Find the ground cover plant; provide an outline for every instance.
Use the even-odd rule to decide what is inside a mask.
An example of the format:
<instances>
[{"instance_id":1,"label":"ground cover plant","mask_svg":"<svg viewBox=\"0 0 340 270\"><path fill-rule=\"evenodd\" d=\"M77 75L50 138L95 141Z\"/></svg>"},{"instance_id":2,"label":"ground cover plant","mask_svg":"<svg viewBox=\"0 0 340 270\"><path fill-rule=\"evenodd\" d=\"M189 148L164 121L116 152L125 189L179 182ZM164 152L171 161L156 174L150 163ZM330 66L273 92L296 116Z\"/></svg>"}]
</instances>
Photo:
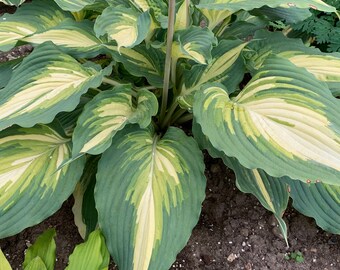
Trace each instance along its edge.
<instances>
[{"instance_id":1,"label":"ground cover plant","mask_svg":"<svg viewBox=\"0 0 340 270\"><path fill-rule=\"evenodd\" d=\"M336 8L319 0L284 3L280 1L203 0L199 1L134 1L110 0L62 1L33 0L30 4L23 1L0 1L6 4L19 6L14 14L4 14L0 21L0 51L7 51L17 46L30 44L35 48L30 55L0 64L0 237L4 238L40 222L53 214L73 192L75 200L74 211L76 223L83 238L90 240L90 233L94 231L100 241L97 247L99 263L90 269L104 269L108 261L101 231L109 252L119 269L168 269L186 243L198 219L205 192L205 181L202 149L206 149L211 156L221 158L236 174L238 188L257 197L264 207L275 214L287 242L287 229L282 215L291 196L295 208L306 215L313 217L321 228L336 234L340 233L340 138L339 101L336 97L340 94L340 54L328 54L304 44L301 40L286 37L284 32L270 32L274 18L287 25L299 23L312 15L310 9L336 14ZM180 129L181 124L192 121L192 137ZM44 264L47 270L54 267L37 256L35 263Z\"/></svg>"}]
</instances>

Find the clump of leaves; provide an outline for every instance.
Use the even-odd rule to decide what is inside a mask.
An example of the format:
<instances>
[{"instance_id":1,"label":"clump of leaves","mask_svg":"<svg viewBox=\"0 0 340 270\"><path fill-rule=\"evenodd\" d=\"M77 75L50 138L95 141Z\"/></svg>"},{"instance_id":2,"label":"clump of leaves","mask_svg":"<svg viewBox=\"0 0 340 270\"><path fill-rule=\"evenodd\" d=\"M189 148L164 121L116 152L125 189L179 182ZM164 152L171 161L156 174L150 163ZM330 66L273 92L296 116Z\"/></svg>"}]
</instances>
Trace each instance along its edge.
<instances>
[{"instance_id":1,"label":"clump of leaves","mask_svg":"<svg viewBox=\"0 0 340 270\"><path fill-rule=\"evenodd\" d=\"M302 253L303 252L297 251L293 252L292 252L285 255L285 259L288 260L293 260L298 263L300 263L304 262L304 257Z\"/></svg>"},{"instance_id":2,"label":"clump of leaves","mask_svg":"<svg viewBox=\"0 0 340 270\"><path fill-rule=\"evenodd\" d=\"M73 209L80 234L86 239L98 226L105 237L108 250L120 269L130 270L169 269L177 254L185 245L199 217L206 183L202 150L206 149L211 156L222 158L225 164L235 171L237 188L257 197L265 208L274 213L287 242L287 227L282 217L290 196L296 209L315 218L318 225L331 232L340 234L340 136L339 101L336 97L340 95L340 54L326 54L317 49L308 47L299 39L291 39L280 33L266 31L270 21L283 19L289 24L298 22L310 16L309 8L335 13L335 8L319 0L297 0L283 5L281 1L225 0L140 1L104 0L35 0L28 4L18 0L1 0L8 4L21 5L14 14L4 14L0 20L0 50L6 51L22 44L30 44L35 48L30 55L0 65L0 238L15 234L53 214L73 192L75 200ZM181 125L187 122L192 125L192 137L182 130ZM100 244L94 249L106 259Z\"/></svg>"}]
</instances>

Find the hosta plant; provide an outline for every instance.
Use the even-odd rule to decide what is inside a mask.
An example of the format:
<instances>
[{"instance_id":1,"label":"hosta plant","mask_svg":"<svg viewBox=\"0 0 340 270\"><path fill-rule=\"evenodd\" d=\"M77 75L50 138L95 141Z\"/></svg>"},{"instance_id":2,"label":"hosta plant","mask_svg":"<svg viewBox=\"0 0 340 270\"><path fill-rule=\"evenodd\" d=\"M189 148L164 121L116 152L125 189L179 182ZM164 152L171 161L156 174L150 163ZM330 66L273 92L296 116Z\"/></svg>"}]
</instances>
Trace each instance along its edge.
<instances>
[{"instance_id":1,"label":"hosta plant","mask_svg":"<svg viewBox=\"0 0 340 270\"><path fill-rule=\"evenodd\" d=\"M303 21L311 15L310 9L333 13L336 9L320 0L268 1L238 0L157 0L54 0L13 1L1 0L5 4L19 6L13 14L4 14L0 20L0 50L5 51L27 44L34 47L31 55L0 64L0 237L7 237L40 222L55 212L73 192L75 221L84 239L99 226L105 238L107 247L115 263L124 270L168 269L186 243L198 219L205 194L205 176L202 150L206 148L210 155L221 158L236 173L236 184L241 191L254 194L266 208L274 214L286 239L288 230L282 217L291 196L295 209L314 218L320 227L333 233L340 234L340 105L337 97L340 93L340 54L327 54L306 45L300 39L290 39L280 32L272 32L271 20L281 20L287 25Z\"/></svg>"}]
</instances>

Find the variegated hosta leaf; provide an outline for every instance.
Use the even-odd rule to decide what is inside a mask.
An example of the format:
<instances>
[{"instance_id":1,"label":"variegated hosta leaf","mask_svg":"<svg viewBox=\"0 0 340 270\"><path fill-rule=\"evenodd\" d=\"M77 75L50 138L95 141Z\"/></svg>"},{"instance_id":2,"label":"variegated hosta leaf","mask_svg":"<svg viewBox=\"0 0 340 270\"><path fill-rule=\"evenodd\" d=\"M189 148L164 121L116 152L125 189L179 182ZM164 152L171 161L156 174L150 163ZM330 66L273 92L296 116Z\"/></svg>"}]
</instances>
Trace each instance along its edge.
<instances>
[{"instance_id":1,"label":"variegated hosta leaf","mask_svg":"<svg viewBox=\"0 0 340 270\"><path fill-rule=\"evenodd\" d=\"M151 48L153 47L148 48L144 45L139 45L131 49L127 48L120 48L119 53L116 46L107 46L114 59L119 62L123 63L124 67L133 75L139 77L145 77L151 85L161 88L163 87L164 68L165 58L165 54L159 49Z\"/></svg>"},{"instance_id":2,"label":"variegated hosta leaf","mask_svg":"<svg viewBox=\"0 0 340 270\"><path fill-rule=\"evenodd\" d=\"M275 0L264 0L260 1L248 0L200 0L200 3L196 6L199 8L215 9L219 9L228 10L233 12L241 10L245 10L247 11L264 6L268 6L273 8L278 7L291 8L289 7L305 8L309 8L316 9L321 11L330 12L336 12L336 9L333 7L320 0L294 0L290 2L289 1Z\"/></svg>"},{"instance_id":3,"label":"variegated hosta leaf","mask_svg":"<svg viewBox=\"0 0 340 270\"><path fill-rule=\"evenodd\" d=\"M197 121L201 126L203 133L208 137L214 147L229 156L236 157L242 165L250 169L261 168L274 177L289 176L294 179L315 181L320 179L326 183L340 186L340 136L339 101L332 96L329 91L325 91L326 85L320 83L309 73L304 69L298 68L283 58L273 57L267 59L264 65L237 97L231 99L225 89L207 84L204 89L195 95L194 114Z\"/></svg>"},{"instance_id":4,"label":"variegated hosta leaf","mask_svg":"<svg viewBox=\"0 0 340 270\"><path fill-rule=\"evenodd\" d=\"M60 24L45 31L39 32L21 39L26 42L33 44L39 44L43 43L47 41L51 41L60 48L64 51L72 55L79 57L93 57L99 54L102 42L95 35L93 31L93 25L90 21L85 21L77 22L72 19L67 19Z\"/></svg>"},{"instance_id":5,"label":"variegated hosta leaf","mask_svg":"<svg viewBox=\"0 0 340 270\"><path fill-rule=\"evenodd\" d=\"M0 95L0 130L15 124L26 127L30 127L38 123L48 123L52 121L56 114L62 111L71 111L76 107L79 102L80 96L84 93L91 87L98 87L101 83L105 71L101 70L99 66L95 65L86 67L81 65L72 57L59 51L56 46L49 42L38 46L22 63L14 72L6 87L1 90Z\"/></svg>"},{"instance_id":6,"label":"variegated hosta leaf","mask_svg":"<svg viewBox=\"0 0 340 270\"><path fill-rule=\"evenodd\" d=\"M184 0L183 0L176 14L174 27L175 31L184 30L188 28L191 23L191 13L192 13L190 9L190 1Z\"/></svg>"},{"instance_id":7,"label":"variegated hosta leaf","mask_svg":"<svg viewBox=\"0 0 340 270\"><path fill-rule=\"evenodd\" d=\"M192 26L192 27L182 30L176 32L174 37L175 41L172 46L172 54L173 58L177 59L182 58L187 58L204 65L210 63L212 58L211 53L212 47L217 44L217 40L212 32L207 28L196 27Z\"/></svg>"},{"instance_id":8,"label":"variegated hosta leaf","mask_svg":"<svg viewBox=\"0 0 340 270\"><path fill-rule=\"evenodd\" d=\"M11 6L13 5L18 6L22 4L25 0L0 0L0 2L5 4L7 5L11 5Z\"/></svg>"},{"instance_id":9,"label":"variegated hosta leaf","mask_svg":"<svg viewBox=\"0 0 340 270\"><path fill-rule=\"evenodd\" d=\"M0 250L0 269L5 270L12 270L12 269L8 261L3 253L1 249Z\"/></svg>"},{"instance_id":10,"label":"variegated hosta leaf","mask_svg":"<svg viewBox=\"0 0 340 270\"><path fill-rule=\"evenodd\" d=\"M54 0L63 10L72 11L74 12L79 11L88 5L94 4L95 0L71 0L73 1L67 0Z\"/></svg>"},{"instance_id":11,"label":"variegated hosta leaf","mask_svg":"<svg viewBox=\"0 0 340 270\"><path fill-rule=\"evenodd\" d=\"M289 179L287 183L290 187L290 195L293 200L293 206L300 212L315 219L317 224L323 229L327 231L331 232L335 234L340 234L340 186L334 186L321 183L312 183L308 184L293 180Z\"/></svg>"},{"instance_id":12,"label":"variegated hosta leaf","mask_svg":"<svg viewBox=\"0 0 340 270\"><path fill-rule=\"evenodd\" d=\"M151 130L144 130L135 125L127 127L116 135L112 145L103 155L99 163L95 195L96 203L99 214L99 223L105 235L110 253L121 270L134 270L169 269L177 254L185 245L191 233L192 229L198 221L205 190L205 183L203 157L195 141L178 128L170 127L164 136L160 137Z\"/></svg>"},{"instance_id":13,"label":"variegated hosta leaf","mask_svg":"<svg viewBox=\"0 0 340 270\"><path fill-rule=\"evenodd\" d=\"M248 169L239 164L237 159L226 156L223 152L216 150L209 141L207 137L203 134L200 125L193 121L193 126L192 130L194 135L195 140L199 143L201 149L206 149L213 158L221 158L226 165L233 170L236 175L236 184L239 190L245 193L251 193L258 199L265 208L273 213L277 220L282 233L287 243L287 227L285 222L282 218L283 213L287 207L289 196L287 185L284 181L289 179L288 177L276 178L270 176L262 170L256 169Z\"/></svg>"},{"instance_id":14,"label":"variegated hosta leaf","mask_svg":"<svg viewBox=\"0 0 340 270\"><path fill-rule=\"evenodd\" d=\"M51 28L59 24L67 18L71 17L71 14L66 14L60 10L56 4L52 1L39 0L35 0L34 3L30 3L24 4L13 14L5 14L1 16L0 25L0 51L5 51L9 50L14 47L17 41L27 36L35 33L41 31Z\"/></svg>"},{"instance_id":15,"label":"variegated hosta leaf","mask_svg":"<svg viewBox=\"0 0 340 270\"><path fill-rule=\"evenodd\" d=\"M244 70L243 60L239 57L241 52L246 45L247 44L237 40L222 40L212 51L212 61L207 65L202 65L198 64L193 66L191 70L184 72L182 80L181 93L179 97L180 105L185 108L191 108L193 103L193 98L196 91L200 89L202 85L208 82L213 82L225 84L227 85L228 91L230 93L234 92L243 78Z\"/></svg>"},{"instance_id":16,"label":"variegated hosta leaf","mask_svg":"<svg viewBox=\"0 0 340 270\"><path fill-rule=\"evenodd\" d=\"M340 53L322 53L319 49L306 47L300 39L290 39L278 32L272 33L265 31L258 31L254 37L255 41L250 43L249 50L245 50L245 57L250 70L258 70L268 55L273 54L286 58L296 66L305 68L317 78L318 80L326 82L334 96L340 96Z\"/></svg>"},{"instance_id":17,"label":"variegated hosta leaf","mask_svg":"<svg viewBox=\"0 0 340 270\"><path fill-rule=\"evenodd\" d=\"M84 243L77 245L72 253L69 258L69 263L65 270L80 270L78 269L87 270L103 270L107 269L110 261L110 256L106 246L104 238L100 231L101 230L96 230L89 235L88 239Z\"/></svg>"},{"instance_id":18,"label":"variegated hosta leaf","mask_svg":"<svg viewBox=\"0 0 340 270\"><path fill-rule=\"evenodd\" d=\"M129 123L138 123L142 128L146 128L151 122L151 117L156 115L158 110L158 103L157 99L153 93L147 90L140 90L138 93L136 109L133 103L131 86L126 85L116 87L112 90L102 92L86 105L83 112L80 116L73 135L73 156L75 157L80 154L87 153L94 155L101 154L111 145L112 139L117 132L122 129Z\"/></svg>"},{"instance_id":19,"label":"variegated hosta leaf","mask_svg":"<svg viewBox=\"0 0 340 270\"><path fill-rule=\"evenodd\" d=\"M211 31L212 30L220 23L233 14L234 13L228 10L213 10L204 8L200 9L200 10L205 17L207 18L208 22L208 27Z\"/></svg>"},{"instance_id":20,"label":"variegated hosta leaf","mask_svg":"<svg viewBox=\"0 0 340 270\"><path fill-rule=\"evenodd\" d=\"M132 8L128 8L121 6L116 7L107 7L103 12L97 19L95 23L94 29L98 37L102 36L107 34L109 40L116 40L118 47L118 51L122 47L127 47L131 48L141 43L147 36L149 32L151 25L151 17L149 12L145 12L141 13Z\"/></svg>"},{"instance_id":21,"label":"variegated hosta leaf","mask_svg":"<svg viewBox=\"0 0 340 270\"><path fill-rule=\"evenodd\" d=\"M84 163L82 158L75 161L65 166L60 170L56 171L60 165L71 157L70 140L63 137L56 130L44 125L40 125L32 128L27 128L13 127L1 132L0 135L0 239L18 233L24 229L40 222L55 212L73 191L75 186L81 175Z\"/></svg>"},{"instance_id":22,"label":"variegated hosta leaf","mask_svg":"<svg viewBox=\"0 0 340 270\"><path fill-rule=\"evenodd\" d=\"M54 239L56 235L56 233L55 229L47 229L44 233L40 235L34 243L33 245L32 245L26 250L24 264L23 262L23 267L26 269L29 264L37 257L41 258L47 270L53 270L54 268L55 263L56 259L56 244ZM37 270L40 268L34 268Z\"/></svg>"}]
</instances>

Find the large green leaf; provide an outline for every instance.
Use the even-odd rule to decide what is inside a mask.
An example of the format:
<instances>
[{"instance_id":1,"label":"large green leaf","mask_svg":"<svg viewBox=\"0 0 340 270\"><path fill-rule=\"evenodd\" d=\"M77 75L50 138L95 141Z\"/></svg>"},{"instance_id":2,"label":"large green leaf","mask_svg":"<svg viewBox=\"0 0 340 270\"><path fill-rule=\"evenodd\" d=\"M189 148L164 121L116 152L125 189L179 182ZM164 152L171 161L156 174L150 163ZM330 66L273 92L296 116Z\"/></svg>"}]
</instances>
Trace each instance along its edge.
<instances>
[{"instance_id":1,"label":"large green leaf","mask_svg":"<svg viewBox=\"0 0 340 270\"><path fill-rule=\"evenodd\" d=\"M22 59L18 59L14 60L1 63L0 64L0 89L5 87L9 81L15 68L17 68L19 64L20 64Z\"/></svg>"},{"instance_id":2,"label":"large green leaf","mask_svg":"<svg viewBox=\"0 0 340 270\"><path fill-rule=\"evenodd\" d=\"M289 7L305 8L309 8L316 9L321 11L330 12L336 12L336 9L320 0L295 0L291 2L279 0L264 0L260 1L248 0L200 0L200 2L197 6L200 8L215 9L225 9L233 12L241 10L251 10L255 8L259 8L263 6L268 6L273 8L278 7L291 8Z\"/></svg>"},{"instance_id":3,"label":"large green leaf","mask_svg":"<svg viewBox=\"0 0 340 270\"><path fill-rule=\"evenodd\" d=\"M145 89L138 92L137 101L137 105L133 106L132 90L130 85L122 85L111 90L105 91L99 94L91 101L86 105L83 112L80 116L73 135L73 157L77 156L78 154L87 153L95 155L100 154L106 150L111 144L113 136L120 130L124 128L127 123L138 123L142 128L146 128L151 123L151 117L157 114L158 108L158 103L157 99L153 93Z\"/></svg>"},{"instance_id":4,"label":"large green leaf","mask_svg":"<svg viewBox=\"0 0 340 270\"><path fill-rule=\"evenodd\" d=\"M109 253L105 244L105 240L103 236L100 231L101 230L96 230L90 234L86 242L81 244L77 245L72 253L69 258L69 263L65 270L103 270L107 269L110 261L110 257Z\"/></svg>"},{"instance_id":5,"label":"large green leaf","mask_svg":"<svg viewBox=\"0 0 340 270\"><path fill-rule=\"evenodd\" d=\"M119 53L116 46L107 46L114 59L119 62L123 63L124 67L133 75L139 77L145 77L151 85L161 88L163 87L164 68L165 58L165 54L159 49L151 48L153 47L148 48L144 45L141 44L131 49L129 48L120 48Z\"/></svg>"},{"instance_id":6,"label":"large green leaf","mask_svg":"<svg viewBox=\"0 0 340 270\"><path fill-rule=\"evenodd\" d=\"M0 269L3 270L12 270L12 269L9 263L6 258L1 249L0 250Z\"/></svg>"},{"instance_id":7,"label":"large green leaf","mask_svg":"<svg viewBox=\"0 0 340 270\"><path fill-rule=\"evenodd\" d=\"M221 158L226 165L233 170L236 176L236 184L239 190L245 193L253 194L261 203L265 208L273 213L277 220L283 235L287 243L287 227L282 217L283 213L287 207L289 196L287 185L284 181L290 180L288 177L276 178L270 176L260 169L248 169L242 166L237 160L237 159L226 156L223 152L216 150L211 144L208 139L203 133L199 125L194 120L192 130L195 138L202 149L206 149L212 158Z\"/></svg>"},{"instance_id":8,"label":"large green leaf","mask_svg":"<svg viewBox=\"0 0 340 270\"><path fill-rule=\"evenodd\" d=\"M267 59L264 65L237 97L231 99L225 90L220 87L207 84L202 91L197 92L194 107L194 115L197 121L201 125L203 133L208 136L213 146L228 156L237 157L241 164L249 169L260 168L275 177L287 176L304 181L315 181L321 179L326 183L340 186L340 135L339 100L335 99L327 89L326 85L318 82L315 77L302 68L298 68L283 58L273 57Z\"/></svg>"},{"instance_id":9,"label":"large green leaf","mask_svg":"<svg viewBox=\"0 0 340 270\"><path fill-rule=\"evenodd\" d=\"M239 40L222 40L212 51L212 61L207 65L198 64L193 66L191 70L184 72L182 80L181 93L179 97L179 101L182 107L187 108L191 108L193 103L193 97L196 91L200 89L203 84L209 82L219 82L227 85L227 90L231 93L236 90L237 86L242 80L244 72L243 63L239 56L242 50L247 44Z\"/></svg>"},{"instance_id":10,"label":"large green leaf","mask_svg":"<svg viewBox=\"0 0 340 270\"><path fill-rule=\"evenodd\" d=\"M95 0L71 0L73 1L67 0L53 0L64 10L71 11L76 12L74 11L79 11L88 5L94 4Z\"/></svg>"},{"instance_id":11,"label":"large green leaf","mask_svg":"<svg viewBox=\"0 0 340 270\"><path fill-rule=\"evenodd\" d=\"M98 221L98 213L95 206L94 195L94 190L96 181L97 165L100 156L89 156L87 161L85 167L83 174L73 193L74 201L74 205L72 209L74 216L74 221L82 238L86 239L90 233L96 229Z\"/></svg>"},{"instance_id":12,"label":"large green leaf","mask_svg":"<svg viewBox=\"0 0 340 270\"><path fill-rule=\"evenodd\" d=\"M39 257L43 262L47 270L53 270L54 268L56 256L56 246L54 238L55 238L56 234L56 233L55 229L49 229L39 236L33 245L28 248L25 254L25 259L23 265L24 268L26 269L29 264L37 257Z\"/></svg>"},{"instance_id":13,"label":"large green leaf","mask_svg":"<svg viewBox=\"0 0 340 270\"><path fill-rule=\"evenodd\" d=\"M293 206L299 211L305 215L312 217L316 220L316 222L321 228L325 230L336 234L340 234L340 186L334 186L321 183L303 183L299 181L291 180L287 180L287 184L289 184L290 188L290 195L293 199Z\"/></svg>"},{"instance_id":14,"label":"large green leaf","mask_svg":"<svg viewBox=\"0 0 340 270\"><path fill-rule=\"evenodd\" d=\"M318 79L327 83L334 96L340 96L340 53L322 53L319 49L306 47L300 39L290 39L286 37L281 33L276 32L272 33L265 31L258 31L254 37L255 41L250 43L248 50L244 51L244 55L247 60L247 64L251 71L258 70L268 55L275 54L287 59L297 66L305 68Z\"/></svg>"},{"instance_id":15,"label":"large green leaf","mask_svg":"<svg viewBox=\"0 0 340 270\"><path fill-rule=\"evenodd\" d=\"M162 138L151 130L144 130L135 125L126 128L117 134L112 145L103 155L99 163L95 195L96 203L99 214L99 225L103 230L111 254L121 270L136 270L169 269L177 254L185 245L199 217L201 206L205 193L205 182L203 157L195 141L178 128L170 127Z\"/></svg>"},{"instance_id":16,"label":"large green leaf","mask_svg":"<svg viewBox=\"0 0 340 270\"><path fill-rule=\"evenodd\" d=\"M172 57L176 59L183 58L187 58L204 65L209 63L212 59L211 52L213 45L217 45L217 40L213 33L207 28L196 27L192 26L192 27L182 30L176 32L174 37L175 41L172 46Z\"/></svg>"},{"instance_id":17,"label":"large green leaf","mask_svg":"<svg viewBox=\"0 0 340 270\"><path fill-rule=\"evenodd\" d=\"M41 45L36 48L33 53L23 60L22 64L14 71L12 76L6 87L1 90L0 95L0 130L10 126L16 124L26 127L30 127L37 123L48 123L52 121L56 114L62 111L71 111L76 107L79 102L80 96L84 93L91 87L96 87L101 84L104 73L99 66L95 65L87 66L83 66L70 56L59 51L52 43L48 42Z\"/></svg>"},{"instance_id":18,"label":"large green leaf","mask_svg":"<svg viewBox=\"0 0 340 270\"><path fill-rule=\"evenodd\" d=\"M13 5L18 6L22 4L25 0L0 0L0 2L5 4L8 5Z\"/></svg>"},{"instance_id":19,"label":"large green leaf","mask_svg":"<svg viewBox=\"0 0 340 270\"><path fill-rule=\"evenodd\" d=\"M35 0L34 3L30 3L24 4L13 14L5 14L1 16L0 27L0 51L6 51L14 47L17 41L27 36L35 33L40 31L44 31L55 26L59 24L67 18L72 16L63 12L55 5L53 1Z\"/></svg>"},{"instance_id":20,"label":"large green leaf","mask_svg":"<svg viewBox=\"0 0 340 270\"><path fill-rule=\"evenodd\" d=\"M30 226L37 224L55 212L73 191L75 186L81 175L84 163L82 158L77 160L57 171L57 169L63 162L71 157L71 150L70 139L64 138L58 130L44 125L39 125L32 128L27 128L13 127L0 132L0 239L12 235L13 235Z\"/></svg>"},{"instance_id":21,"label":"large green leaf","mask_svg":"<svg viewBox=\"0 0 340 270\"><path fill-rule=\"evenodd\" d=\"M130 48L141 43L147 36L149 32L151 25L151 17L149 12L145 12L141 13L132 8L127 8L122 6L112 7L111 6L106 8L100 16L96 20L95 24L94 29L98 37L102 36L106 34L108 35L109 40L116 40L118 47L118 51L122 47L128 47Z\"/></svg>"},{"instance_id":22,"label":"large green leaf","mask_svg":"<svg viewBox=\"0 0 340 270\"><path fill-rule=\"evenodd\" d=\"M60 48L64 51L72 55L79 57L93 57L97 55L101 52L101 48L102 42L95 35L93 29L93 23L84 20L80 22L77 22L72 19L66 19L61 23L44 31L40 31L21 39L26 42L33 44L39 44L43 43L47 41L51 41Z\"/></svg>"}]
</instances>

